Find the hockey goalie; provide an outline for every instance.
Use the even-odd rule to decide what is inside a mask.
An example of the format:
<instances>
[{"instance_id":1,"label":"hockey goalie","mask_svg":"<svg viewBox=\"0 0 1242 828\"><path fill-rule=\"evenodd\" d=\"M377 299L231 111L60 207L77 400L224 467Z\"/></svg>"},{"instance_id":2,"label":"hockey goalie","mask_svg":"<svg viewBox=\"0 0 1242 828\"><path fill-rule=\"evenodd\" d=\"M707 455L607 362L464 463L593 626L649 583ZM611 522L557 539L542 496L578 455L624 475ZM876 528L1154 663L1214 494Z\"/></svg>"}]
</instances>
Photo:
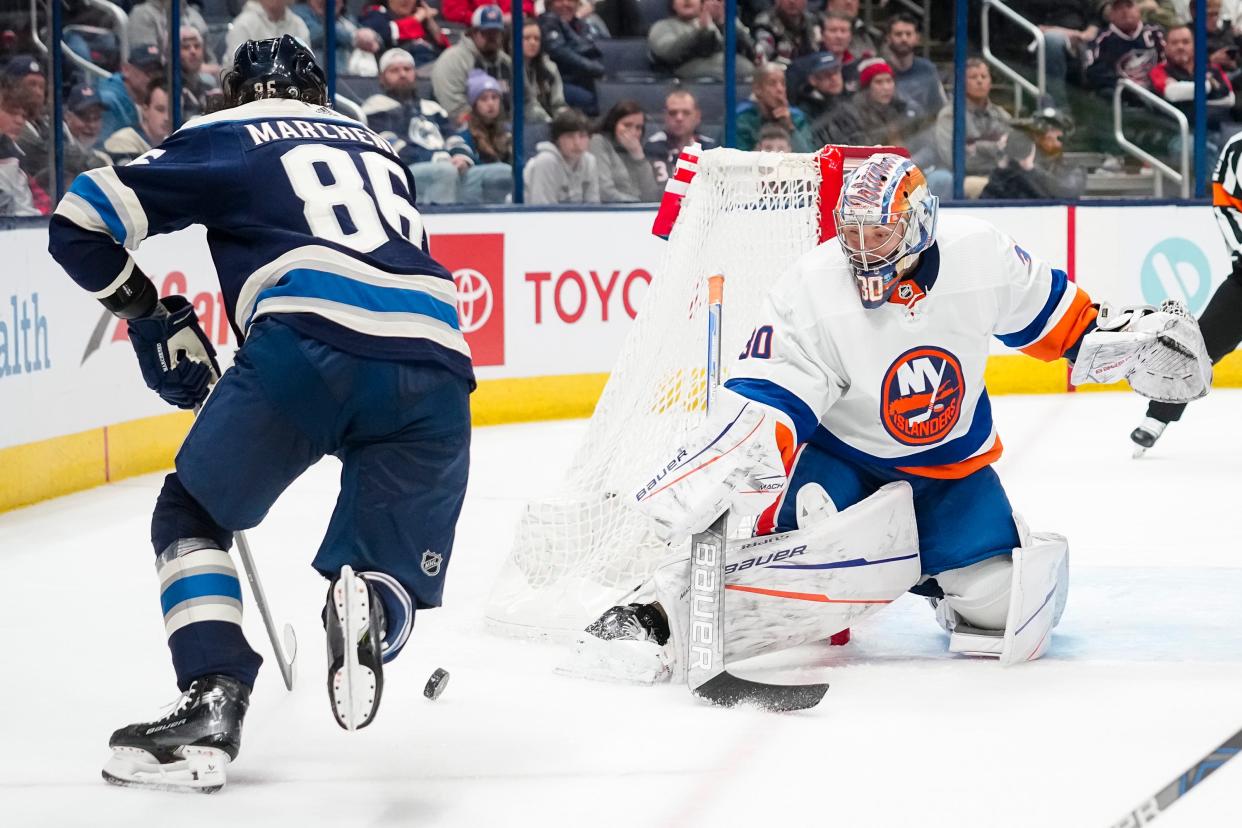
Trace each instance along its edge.
<instances>
[{"instance_id":1,"label":"hockey goalie","mask_svg":"<svg viewBox=\"0 0 1242 828\"><path fill-rule=\"evenodd\" d=\"M732 544L726 555L725 662L824 639L861 621L909 591L928 599L947 634L949 651L996 657L1006 666L1036 659L1046 652L1068 597L1068 545L1062 535L1030 532L1017 516L992 465L1003 452L983 380L990 337L1043 361L1070 360L1075 383L1128 381L1136 392L1153 400L1191 400L1208 393L1211 366L1195 321L1177 304L1112 312L1094 304L1085 291L984 221L941 213L917 165L895 154L871 155L844 180L834 214L838 234L803 256L766 296L759 321L703 425L631 488L630 505L647 516L661 538L676 545L723 514L758 515L756 537ZM580 671L649 683L682 672L690 565L684 554L662 564L649 582L598 618L578 640Z\"/></svg>"}]
</instances>

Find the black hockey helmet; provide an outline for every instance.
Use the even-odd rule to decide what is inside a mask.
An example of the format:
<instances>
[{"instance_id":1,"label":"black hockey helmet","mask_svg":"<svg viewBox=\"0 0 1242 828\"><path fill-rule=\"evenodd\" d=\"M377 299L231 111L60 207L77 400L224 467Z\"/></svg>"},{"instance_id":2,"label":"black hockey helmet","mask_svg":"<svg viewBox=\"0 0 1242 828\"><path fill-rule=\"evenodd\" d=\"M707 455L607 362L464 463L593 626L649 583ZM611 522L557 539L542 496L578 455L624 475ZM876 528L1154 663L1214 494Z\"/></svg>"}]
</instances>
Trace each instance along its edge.
<instances>
[{"instance_id":1,"label":"black hockey helmet","mask_svg":"<svg viewBox=\"0 0 1242 828\"><path fill-rule=\"evenodd\" d=\"M266 98L293 99L324 106L328 105L326 77L310 48L286 33L279 38L246 41L235 51L232 69L224 74L222 83L226 106L231 107Z\"/></svg>"}]
</instances>

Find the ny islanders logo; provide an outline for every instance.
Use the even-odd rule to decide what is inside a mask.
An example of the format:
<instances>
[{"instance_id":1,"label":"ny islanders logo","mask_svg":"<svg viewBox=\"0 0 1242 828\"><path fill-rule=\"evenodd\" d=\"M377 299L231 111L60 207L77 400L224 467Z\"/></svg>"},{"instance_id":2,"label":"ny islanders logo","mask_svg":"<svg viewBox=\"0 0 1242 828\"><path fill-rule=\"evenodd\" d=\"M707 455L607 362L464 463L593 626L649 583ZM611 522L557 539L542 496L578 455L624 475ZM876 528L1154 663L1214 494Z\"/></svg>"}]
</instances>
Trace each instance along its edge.
<instances>
[{"instance_id":1,"label":"ny islanders logo","mask_svg":"<svg viewBox=\"0 0 1242 828\"><path fill-rule=\"evenodd\" d=\"M881 391L881 419L888 433L897 441L907 446L923 446L941 441L953 428L960 418L964 387L962 370L958 359L946 350L929 346L922 346L905 352L894 361L885 374Z\"/></svg>"}]
</instances>

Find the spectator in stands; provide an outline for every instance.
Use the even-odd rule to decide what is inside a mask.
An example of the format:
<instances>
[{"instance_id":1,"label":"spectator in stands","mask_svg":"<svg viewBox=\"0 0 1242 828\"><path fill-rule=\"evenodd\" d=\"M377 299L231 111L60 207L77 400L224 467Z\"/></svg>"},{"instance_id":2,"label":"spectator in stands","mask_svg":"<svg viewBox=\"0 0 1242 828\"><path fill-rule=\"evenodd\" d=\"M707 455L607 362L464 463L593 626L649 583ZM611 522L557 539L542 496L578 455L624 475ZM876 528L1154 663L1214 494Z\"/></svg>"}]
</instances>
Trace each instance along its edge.
<instances>
[{"instance_id":1,"label":"spectator in stands","mask_svg":"<svg viewBox=\"0 0 1242 828\"><path fill-rule=\"evenodd\" d=\"M776 123L790 132L792 145L795 152L810 152L814 150L808 119L802 111L788 103L784 65L777 63L765 63L756 68L752 85L752 94L749 100L738 106L736 122L738 148L744 150L754 149L758 142L759 132L765 124Z\"/></svg>"},{"instance_id":2,"label":"spectator in stands","mask_svg":"<svg viewBox=\"0 0 1242 828\"><path fill-rule=\"evenodd\" d=\"M967 59L965 92L966 102L966 124L965 147L966 165L965 176L987 176L999 163L1011 129L1011 118L1008 112L990 101L992 79L988 65L981 58L974 57ZM952 107L944 107L938 116L936 130L936 144L945 169L953 169L953 129L954 115Z\"/></svg>"},{"instance_id":3,"label":"spectator in stands","mask_svg":"<svg viewBox=\"0 0 1242 828\"><path fill-rule=\"evenodd\" d=\"M1036 149L1034 176L1039 179L1043 187L1053 198L1071 200L1082 196L1086 188L1086 169L1067 159L1064 153L1064 140L1073 128L1072 118L1051 106L1038 111L1028 119L1021 123L1021 128L1033 139ZM1020 122L1013 122L1016 129Z\"/></svg>"},{"instance_id":4,"label":"spectator in stands","mask_svg":"<svg viewBox=\"0 0 1242 828\"><path fill-rule=\"evenodd\" d=\"M796 104L807 116L811 123L813 143L817 146L836 142L831 127L833 113L851 97L846 91L841 62L835 53L824 51L803 60L806 80L800 84L801 92L795 98Z\"/></svg>"},{"instance_id":5,"label":"spectator in stands","mask_svg":"<svg viewBox=\"0 0 1242 828\"><path fill-rule=\"evenodd\" d=\"M1111 0L1107 14L1110 25L1096 37L1087 53L1085 75L1089 86L1099 94L1111 98L1117 79L1124 77L1150 89L1150 71L1164 59L1164 38L1160 28L1143 23L1140 11L1133 0Z\"/></svg>"},{"instance_id":6,"label":"spectator in stands","mask_svg":"<svg viewBox=\"0 0 1242 828\"><path fill-rule=\"evenodd\" d=\"M0 91L0 216L36 216L42 214L36 206L31 180L20 164L23 154L15 140L25 128L25 117L22 104L12 88Z\"/></svg>"},{"instance_id":7,"label":"spectator in stands","mask_svg":"<svg viewBox=\"0 0 1242 828\"><path fill-rule=\"evenodd\" d=\"M589 151L596 159L599 172L601 201L606 203L627 202L654 202L659 200L660 188L655 179L652 166L646 158L643 147L643 136L645 129L645 117L640 104L632 100L624 100L614 105L600 122L589 144Z\"/></svg>"},{"instance_id":8,"label":"spectator in stands","mask_svg":"<svg viewBox=\"0 0 1242 828\"><path fill-rule=\"evenodd\" d=\"M912 106L898 95L892 69L883 58L874 57L860 61L858 69L860 89L845 105L838 107L829 120L828 129L836 142L845 144L903 146L916 123Z\"/></svg>"},{"instance_id":9,"label":"spectator in stands","mask_svg":"<svg viewBox=\"0 0 1242 828\"><path fill-rule=\"evenodd\" d=\"M538 19L530 18L523 21L523 50L526 81L525 91L526 101L526 122L531 123L548 123L556 113L566 108L563 85L559 70L542 50L542 32Z\"/></svg>"},{"instance_id":10,"label":"spectator in stands","mask_svg":"<svg viewBox=\"0 0 1242 828\"><path fill-rule=\"evenodd\" d=\"M602 55L587 24L576 16L578 0L548 0L546 7L548 11L539 17L542 29L544 49L559 69L563 83L564 95L569 106L580 109L590 115L598 114L598 103L595 88L596 80L607 73L602 61Z\"/></svg>"},{"instance_id":11,"label":"spectator in stands","mask_svg":"<svg viewBox=\"0 0 1242 828\"><path fill-rule=\"evenodd\" d=\"M80 83L72 89L66 98L64 108L64 162L65 184L69 184L80 172L111 164L110 158L103 152L94 148L99 138L102 125L104 106L96 89Z\"/></svg>"},{"instance_id":12,"label":"spectator in stands","mask_svg":"<svg viewBox=\"0 0 1242 828\"><path fill-rule=\"evenodd\" d=\"M379 63L381 93L370 96L361 104L369 126L391 143L414 177L420 203L447 204L457 203L461 175L470 165L469 158L450 152L463 141L456 133L445 110L436 102L420 98L417 87L415 61L406 49L392 48L382 54Z\"/></svg>"},{"instance_id":13,"label":"spectator in stands","mask_svg":"<svg viewBox=\"0 0 1242 828\"><path fill-rule=\"evenodd\" d=\"M1222 0L1207 0L1205 22L1207 31L1209 62L1226 72L1232 83L1236 85L1239 79L1238 73L1239 65L1238 58L1240 41L1234 22L1228 18L1242 15L1242 5L1235 0L1233 8L1228 16L1222 16ZM1238 20L1237 25L1242 26L1242 20Z\"/></svg>"},{"instance_id":14,"label":"spectator in stands","mask_svg":"<svg viewBox=\"0 0 1242 828\"><path fill-rule=\"evenodd\" d=\"M180 48L180 56L182 76L182 118L186 120L198 116L206 111L209 96L220 90L217 74L204 70L204 43L199 31L191 26L181 29Z\"/></svg>"},{"instance_id":15,"label":"spectator in stands","mask_svg":"<svg viewBox=\"0 0 1242 828\"><path fill-rule=\"evenodd\" d=\"M372 5L365 8L360 17L360 24L371 29L379 36L381 53L393 48L405 49L420 65L432 63L450 44L436 21L438 12L424 0L387 0L385 5ZM284 0L272 0L279 3Z\"/></svg>"},{"instance_id":16,"label":"spectator in stands","mask_svg":"<svg viewBox=\"0 0 1242 828\"><path fill-rule=\"evenodd\" d=\"M474 12L479 8L488 5L498 5L502 12L506 27L510 24L511 18L512 0L498 0L494 2L490 0L441 0L440 7L440 15L444 21L455 23L465 26L470 26ZM536 15L534 0L523 0L522 9L524 19L533 19Z\"/></svg>"},{"instance_id":17,"label":"spectator in stands","mask_svg":"<svg viewBox=\"0 0 1242 828\"><path fill-rule=\"evenodd\" d=\"M525 165L524 174L526 204L600 203L600 184L597 160L588 150L589 138L586 119L581 113L571 109L565 109L554 116L551 123L551 140L537 144L537 154Z\"/></svg>"},{"instance_id":18,"label":"spectator in stands","mask_svg":"<svg viewBox=\"0 0 1242 828\"><path fill-rule=\"evenodd\" d=\"M672 16L656 22L648 32L648 45L651 56L656 66L672 72L679 78L724 80L724 6L722 0L671 0ZM749 79L753 74L753 59L756 54L750 34L739 23L737 27L737 47L736 72L739 79Z\"/></svg>"},{"instance_id":19,"label":"spectator in stands","mask_svg":"<svg viewBox=\"0 0 1242 828\"><path fill-rule=\"evenodd\" d=\"M1099 33L1100 17L1096 0L1018 0L1010 5L1027 19L1040 27L1045 39L1045 60L1046 92L1061 106L1068 106L1067 79L1080 77L1082 61L1086 50Z\"/></svg>"},{"instance_id":20,"label":"spectator in stands","mask_svg":"<svg viewBox=\"0 0 1242 828\"><path fill-rule=\"evenodd\" d=\"M448 113L451 120L459 124L467 117L470 109L467 90L467 81L471 70L480 69L500 82L506 114L510 110L509 98L512 76L512 58L502 50L505 23L500 7L493 4L480 6L474 10L470 28L432 66L432 83L435 97Z\"/></svg>"},{"instance_id":21,"label":"spectator in stands","mask_svg":"<svg viewBox=\"0 0 1242 828\"><path fill-rule=\"evenodd\" d=\"M289 0L248 0L230 25L226 37L226 51L221 61L222 69L226 70L232 67L234 54L240 45L247 41L275 38L288 34L309 45L310 36L306 25L301 18L289 11Z\"/></svg>"},{"instance_id":22,"label":"spectator in stands","mask_svg":"<svg viewBox=\"0 0 1242 828\"><path fill-rule=\"evenodd\" d=\"M860 0L827 0L826 11L844 16L850 22L851 36L849 44L849 50L860 59L878 54L877 45L869 32L865 23L859 16Z\"/></svg>"},{"instance_id":23,"label":"spectator in stands","mask_svg":"<svg viewBox=\"0 0 1242 828\"><path fill-rule=\"evenodd\" d=\"M774 5L757 16L752 28L756 50L763 60L779 60L787 65L795 59L818 51L821 40L821 31L815 15L807 11L807 0L775 0Z\"/></svg>"},{"instance_id":24,"label":"spectator in stands","mask_svg":"<svg viewBox=\"0 0 1242 828\"><path fill-rule=\"evenodd\" d=\"M37 103L45 108L47 89L46 77L38 60L27 54L13 56L4 64L3 77L0 81L0 87L6 90L12 89L18 91L29 118L31 106Z\"/></svg>"},{"instance_id":25,"label":"spectator in stands","mask_svg":"<svg viewBox=\"0 0 1242 828\"><path fill-rule=\"evenodd\" d=\"M128 164L164 141L171 132L171 120L167 82L160 76L149 83L139 107L140 121L138 126L124 128L107 137L102 148L116 165Z\"/></svg>"},{"instance_id":26,"label":"spectator in stands","mask_svg":"<svg viewBox=\"0 0 1242 828\"><path fill-rule=\"evenodd\" d=\"M375 75L378 70L376 60L382 48L379 34L373 29L363 26L348 13L347 3L341 0L335 4L337 17L336 24L336 69L339 74L363 74L360 70L367 61L371 62L370 72ZM324 56L326 48L326 0L305 0L294 5L291 10L306 24L310 37L308 44L317 56ZM358 60L354 60L355 52L360 53Z\"/></svg>"},{"instance_id":27,"label":"spectator in stands","mask_svg":"<svg viewBox=\"0 0 1242 828\"><path fill-rule=\"evenodd\" d=\"M1177 9L1174 0L1138 0L1137 5L1144 22L1167 30L1173 27L1187 24L1190 19L1189 12L1183 17Z\"/></svg>"},{"instance_id":28,"label":"spectator in stands","mask_svg":"<svg viewBox=\"0 0 1242 828\"><path fill-rule=\"evenodd\" d=\"M759 134L759 139L756 149L760 151L771 152L782 152L787 153L792 152L792 148L789 131L779 124L765 124Z\"/></svg>"},{"instance_id":29,"label":"spectator in stands","mask_svg":"<svg viewBox=\"0 0 1242 828\"><path fill-rule=\"evenodd\" d=\"M1176 25L1168 30L1165 36L1166 59L1152 69L1150 78L1153 91L1162 96L1185 114L1193 126L1194 120L1195 81L1194 76L1194 34L1188 25ZM1221 123L1234 105L1235 95L1229 80L1220 68L1209 63L1207 67L1206 88L1206 103L1209 134L1209 154L1214 158L1219 152Z\"/></svg>"},{"instance_id":30,"label":"spectator in stands","mask_svg":"<svg viewBox=\"0 0 1242 828\"><path fill-rule=\"evenodd\" d=\"M153 44L133 46L126 62L122 64L120 71L100 82L97 87L105 107L99 142L100 146L113 132L129 127L140 126L138 104L146 98L147 88L151 81L164 76L165 66L160 49Z\"/></svg>"},{"instance_id":31,"label":"spectator in stands","mask_svg":"<svg viewBox=\"0 0 1242 828\"><path fill-rule=\"evenodd\" d=\"M606 26L612 37L618 38L643 37L647 35L647 27L638 0L599 0L594 4L595 12Z\"/></svg>"},{"instance_id":32,"label":"spectator in stands","mask_svg":"<svg viewBox=\"0 0 1242 828\"><path fill-rule=\"evenodd\" d=\"M1030 137L1018 130L1010 135L1001 159L995 168L991 170L980 197L984 199L1048 199L1054 196L1041 186L1041 182L1034 176L1036 148Z\"/></svg>"},{"instance_id":33,"label":"spectator in stands","mask_svg":"<svg viewBox=\"0 0 1242 828\"><path fill-rule=\"evenodd\" d=\"M652 166L657 184L662 187L675 167L681 151L691 144L698 143L703 151L714 148L719 144L713 139L698 132L701 121L701 112L693 93L686 89L675 89L666 96L664 107L664 129L653 133L647 140L644 146L645 154Z\"/></svg>"},{"instance_id":34,"label":"spectator in stands","mask_svg":"<svg viewBox=\"0 0 1242 828\"><path fill-rule=\"evenodd\" d=\"M842 66L842 75L846 91L850 93L856 92L858 88L857 64L860 60L873 57L873 53L856 53L851 50L850 46L853 35L852 20L846 15L835 12L824 14L821 44L824 50L835 54Z\"/></svg>"},{"instance_id":35,"label":"spectator in stands","mask_svg":"<svg viewBox=\"0 0 1242 828\"><path fill-rule=\"evenodd\" d=\"M469 117L464 127L458 135L462 143L451 150L452 155L465 155L472 165L463 172L461 184L461 201L466 204L503 203L508 200L512 190L513 135L504 117L501 88L499 82L478 68L470 71L467 83L467 96L471 107Z\"/></svg>"},{"instance_id":36,"label":"spectator in stands","mask_svg":"<svg viewBox=\"0 0 1242 828\"><path fill-rule=\"evenodd\" d=\"M130 45L155 45L167 56L169 47L171 14L170 9L170 0L147 0L137 5L129 12L128 39ZM180 5L181 23L181 31L191 28L197 31L205 41L209 33L209 27L199 9L195 6L183 1Z\"/></svg>"},{"instance_id":37,"label":"spectator in stands","mask_svg":"<svg viewBox=\"0 0 1242 828\"><path fill-rule=\"evenodd\" d=\"M928 59L916 56L915 51L919 47L921 38L918 25L914 18L904 13L898 13L889 18L885 27L884 57L893 71L898 94L914 106L920 122L932 122L948 100L936 66Z\"/></svg>"},{"instance_id":38,"label":"spectator in stands","mask_svg":"<svg viewBox=\"0 0 1242 828\"><path fill-rule=\"evenodd\" d=\"M53 136L50 117L48 113L46 78L39 62L29 55L19 55L9 60L4 67L3 79L0 84L9 95L10 103L21 107L23 115L23 126L16 140L22 152L21 165L27 174L35 177L44 176L39 183L45 191L49 180L47 173Z\"/></svg>"},{"instance_id":39,"label":"spectator in stands","mask_svg":"<svg viewBox=\"0 0 1242 828\"><path fill-rule=\"evenodd\" d=\"M595 5L594 0L577 0L576 17L587 26L587 30L593 39L598 40L611 38L611 33L604 21L595 11Z\"/></svg>"}]
</instances>

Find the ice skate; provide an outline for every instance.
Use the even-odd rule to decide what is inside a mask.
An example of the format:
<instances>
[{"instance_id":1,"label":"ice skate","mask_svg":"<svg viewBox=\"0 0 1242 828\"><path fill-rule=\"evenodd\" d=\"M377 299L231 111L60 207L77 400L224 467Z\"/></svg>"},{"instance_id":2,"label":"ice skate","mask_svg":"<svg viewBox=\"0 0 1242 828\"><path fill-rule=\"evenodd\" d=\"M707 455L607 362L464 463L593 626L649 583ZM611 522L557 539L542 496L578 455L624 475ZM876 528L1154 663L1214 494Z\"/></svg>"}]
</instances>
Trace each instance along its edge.
<instances>
[{"instance_id":1,"label":"ice skate","mask_svg":"<svg viewBox=\"0 0 1242 828\"><path fill-rule=\"evenodd\" d=\"M102 771L103 778L112 784L184 792L214 793L224 787L226 766L238 755L243 721L251 691L238 681L221 675L209 675L193 681L169 714L154 722L133 724L115 731L109 742L114 754Z\"/></svg>"},{"instance_id":2,"label":"ice skate","mask_svg":"<svg viewBox=\"0 0 1242 828\"><path fill-rule=\"evenodd\" d=\"M560 674L598 680L648 684L670 679L671 663L663 648L670 636L668 622L660 609L653 604L631 604L609 608L574 640L573 655L555 670Z\"/></svg>"},{"instance_id":3,"label":"ice skate","mask_svg":"<svg viewBox=\"0 0 1242 828\"><path fill-rule=\"evenodd\" d=\"M1135 445L1132 456L1134 458L1140 458L1156 443L1168 423L1147 416L1131 433L1130 438Z\"/></svg>"},{"instance_id":4,"label":"ice skate","mask_svg":"<svg viewBox=\"0 0 1242 828\"><path fill-rule=\"evenodd\" d=\"M380 703L383 686L382 653L385 622L383 605L374 586L346 565L329 587L325 616L328 662L327 688L334 716L343 729L356 730L371 723Z\"/></svg>"}]
</instances>

